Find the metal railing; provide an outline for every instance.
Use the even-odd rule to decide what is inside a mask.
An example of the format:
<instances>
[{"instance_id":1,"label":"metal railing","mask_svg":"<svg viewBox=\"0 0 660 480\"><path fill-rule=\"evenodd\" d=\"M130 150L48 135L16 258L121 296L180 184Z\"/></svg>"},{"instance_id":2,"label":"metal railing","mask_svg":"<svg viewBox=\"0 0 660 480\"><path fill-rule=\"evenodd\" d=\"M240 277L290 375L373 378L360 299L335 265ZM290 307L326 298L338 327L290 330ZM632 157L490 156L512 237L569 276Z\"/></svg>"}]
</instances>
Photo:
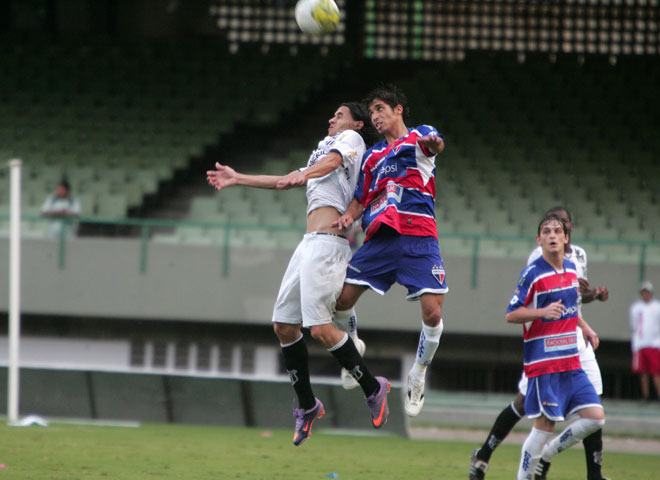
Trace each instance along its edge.
<instances>
[{"instance_id":1,"label":"metal railing","mask_svg":"<svg viewBox=\"0 0 660 480\"><path fill-rule=\"evenodd\" d=\"M304 227L299 225L289 226L269 226L261 224L251 224L227 221L221 222L186 221L159 219L85 217L58 219L67 223L77 223L103 225L138 227L140 231L140 256L139 265L140 273L146 273L151 230L155 228L163 228L196 227L206 229L214 229L223 230L222 253L222 277L229 276L230 255L232 247L230 243L230 235L232 231L248 230L269 232L288 231L304 233ZM474 289L477 285L480 253L480 245L482 240L492 240L504 242L524 242L527 246L535 243L535 237L530 235L507 235L472 233L455 233L439 232L438 236L442 244L442 238L455 238L472 241L471 260L471 285ZM576 238L575 243L591 245L619 245L631 248L639 246L638 275L640 281L645 279L647 251L649 247L660 248L660 242L585 238ZM67 244L67 229L62 228L59 239L58 267L63 270L66 266ZM22 222L51 222L51 219L33 215L22 215ZM8 221L8 215L0 215L0 221Z\"/></svg>"}]
</instances>

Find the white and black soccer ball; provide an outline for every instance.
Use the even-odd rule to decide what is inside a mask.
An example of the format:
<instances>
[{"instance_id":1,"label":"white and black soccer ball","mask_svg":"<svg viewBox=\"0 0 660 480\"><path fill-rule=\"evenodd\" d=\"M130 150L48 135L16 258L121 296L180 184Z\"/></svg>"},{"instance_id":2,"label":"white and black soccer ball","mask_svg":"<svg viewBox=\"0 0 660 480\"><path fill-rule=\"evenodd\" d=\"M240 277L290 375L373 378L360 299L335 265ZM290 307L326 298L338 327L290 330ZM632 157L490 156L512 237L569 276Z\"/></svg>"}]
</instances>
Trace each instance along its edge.
<instances>
[{"instance_id":1,"label":"white and black soccer ball","mask_svg":"<svg viewBox=\"0 0 660 480\"><path fill-rule=\"evenodd\" d=\"M321 35L335 31L340 19L340 15L339 8L333 0L299 0L296 5L295 10L295 19L300 29L305 33L313 35Z\"/></svg>"}]
</instances>

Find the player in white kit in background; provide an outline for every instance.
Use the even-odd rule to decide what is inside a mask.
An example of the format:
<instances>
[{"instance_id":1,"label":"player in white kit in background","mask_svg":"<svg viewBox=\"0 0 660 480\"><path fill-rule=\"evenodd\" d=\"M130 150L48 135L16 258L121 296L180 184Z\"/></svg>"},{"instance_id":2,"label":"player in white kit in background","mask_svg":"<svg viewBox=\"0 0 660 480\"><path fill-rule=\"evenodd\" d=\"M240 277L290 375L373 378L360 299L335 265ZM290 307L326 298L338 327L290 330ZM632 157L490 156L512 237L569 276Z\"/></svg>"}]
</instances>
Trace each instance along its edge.
<instances>
[{"instance_id":1,"label":"player in white kit in background","mask_svg":"<svg viewBox=\"0 0 660 480\"><path fill-rule=\"evenodd\" d=\"M310 381L307 350L301 327L308 327L313 338L321 343L356 380L365 394L367 407L371 410L373 427L380 428L386 423L388 413L387 396L390 386L386 378L372 376L351 337L332 323L336 299L341 291L351 251L343 229L331 226L345 211L353 196L362 158L366 148L364 136L369 141L369 118L365 108L360 103L345 103L340 105L329 122L328 134L311 154L307 166L283 176L241 174L227 166L216 163L216 170L207 171L207 181L218 190L234 185L241 185L253 187L285 189L307 185L307 232L293 254L282 281L273 313L274 330L282 348L285 365L298 399L298 408L293 409L296 422L293 444L299 446L310 436L313 422L325 413L323 405L314 395Z\"/></svg>"},{"instance_id":2,"label":"player in white kit in background","mask_svg":"<svg viewBox=\"0 0 660 480\"><path fill-rule=\"evenodd\" d=\"M469 476L469 480L483 480L488 467L488 463L493 452L506 437L518 421L525 415L524 404L527 387L527 379L523 372L518 387L519 391L513 402L502 411L497 418L485 442L482 447L472 452L471 465ZM563 219L566 223L569 236L569 240L565 247L565 258L575 264L580 285L580 294L579 307L581 316L581 305L595 300L606 301L609 295L608 288L601 286L591 289L587 276L587 256L584 249L570 242L573 229L572 217L566 207L558 206L548 210L545 215L553 214ZM602 461L602 428L583 439L587 468L587 480L604 480L601 473ZM598 395L602 395L602 381L600 371L593 347L586 342L578 325L578 349L582 366ZM537 247L531 253L528 259L528 265L542 255L541 247ZM547 472L536 477L545 479L550 463L543 459L538 464Z\"/></svg>"}]
</instances>

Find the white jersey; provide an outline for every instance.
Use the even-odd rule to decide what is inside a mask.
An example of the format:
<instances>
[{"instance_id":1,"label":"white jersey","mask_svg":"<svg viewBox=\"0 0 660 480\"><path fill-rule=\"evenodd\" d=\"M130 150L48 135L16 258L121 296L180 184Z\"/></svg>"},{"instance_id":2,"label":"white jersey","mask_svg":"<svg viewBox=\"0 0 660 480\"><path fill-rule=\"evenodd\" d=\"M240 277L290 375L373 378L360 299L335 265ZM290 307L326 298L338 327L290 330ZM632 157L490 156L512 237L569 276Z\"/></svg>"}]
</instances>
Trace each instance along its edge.
<instances>
[{"instance_id":1,"label":"white jersey","mask_svg":"<svg viewBox=\"0 0 660 480\"><path fill-rule=\"evenodd\" d=\"M572 262L576 267L577 277L588 280L587 273L587 256L584 249L576 245L570 244L571 252L565 253L564 258ZM578 347L581 361L593 358L595 358L595 354L591 345L586 343L582 334L582 330L578 325L577 329ZM528 259L528 265L542 255L542 248L539 246L532 251ZM578 308L581 317L582 298L579 295L578 302Z\"/></svg>"},{"instance_id":2,"label":"white jersey","mask_svg":"<svg viewBox=\"0 0 660 480\"><path fill-rule=\"evenodd\" d=\"M345 213L346 209L353 198L359 174L361 162L366 149L364 141L358 133L352 130L346 130L333 136L328 136L318 143L318 147L312 153L305 168L309 168L330 152L335 151L342 156L342 162L339 167L323 177L311 179L307 183L307 197L308 201L307 214L316 209L327 206L333 207L341 214Z\"/></svg>"},{"instance_id":3,"label":"white jersey","mask_svg":"<svg viewBox=\"0 0 660 480\"><path fill-rule=\"evenodd\" d=\"M633 333L631 339L631 343L632 351L635 352L643 348L660 348L660 301L656 299L652 299L647 303L640 299L633 303L630 308L630 326Z\"/></svg>"}]
</instances>

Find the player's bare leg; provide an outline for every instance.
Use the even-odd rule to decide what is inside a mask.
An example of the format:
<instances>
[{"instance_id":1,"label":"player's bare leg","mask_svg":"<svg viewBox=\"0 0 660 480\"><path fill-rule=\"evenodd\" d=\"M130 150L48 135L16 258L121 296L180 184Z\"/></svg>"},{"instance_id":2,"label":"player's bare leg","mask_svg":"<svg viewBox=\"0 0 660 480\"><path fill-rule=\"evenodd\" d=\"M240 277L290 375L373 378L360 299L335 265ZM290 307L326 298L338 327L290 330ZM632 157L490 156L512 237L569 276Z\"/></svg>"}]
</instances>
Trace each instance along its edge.
<instances>
[{"instance_id":1,"label":"player's bare leg","mask_svg":"<svg viewBox=\"0 0 660 480\"><path fill-rule=\"evenodd\" d=\"M654 376L653 377L653 382L655 387L658 400L660 400L660 375L656 375Z\"/></svg>"},{"instance_id":2,"label":"player's bare leg","mask_svg":"<svg viewBox=\"0 0 660 480\"><path fill-rule=\"evenodd\" d=\"M442 315L442 308L444 300L444 295L432 294L423 294L420 298L423 325L420 335L416 357L407 379L407 393L405 397L404 408L408 416L417 416L423 407L424 401L425 376L427 368L430 364L438 347L443 328Z\"/></svg>"},{"instance_id":3,"label":"player's bare leg","mask_svg":"<svg viewBox=\"0 0 660 480\"><path fill-rule=\"evenodd\" d=\"M648 401L650 393L649 385L650 381L650 378L648 373L641 373L640 376L640 384L642 396L642 401Z\"/></svg>"}]
</instances>

